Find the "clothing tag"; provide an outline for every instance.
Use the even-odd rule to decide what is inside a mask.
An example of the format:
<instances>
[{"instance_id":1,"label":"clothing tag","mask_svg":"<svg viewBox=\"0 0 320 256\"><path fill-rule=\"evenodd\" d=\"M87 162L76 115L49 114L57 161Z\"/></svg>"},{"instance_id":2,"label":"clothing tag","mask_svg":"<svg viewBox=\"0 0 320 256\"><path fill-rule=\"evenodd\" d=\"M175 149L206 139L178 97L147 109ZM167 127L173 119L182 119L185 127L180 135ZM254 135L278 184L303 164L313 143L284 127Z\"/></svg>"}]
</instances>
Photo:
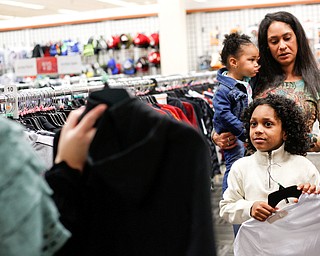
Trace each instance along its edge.
<instances>
[{"instance_id":1,"label":"clothing tag","mask_svg":"<svg viewBox=\"0 0 320 256\"><path fill-rule=\"evenodd\" d=\"M203 120L201 117L201 122L204 134L205 135L209 134L208 133Z\"/></svg>"},{"instance_id":2,"label":"clothing tag","mask_svg":"<svg viewBox=\"0 0 320 256\"><path fill-rule=\"evenodd\" d=\"M280 211L277 212L273 215L268 218L267 221L271 224L276 221L288 215L288 212L284 210Z\"/></svg>"}]
</instances>

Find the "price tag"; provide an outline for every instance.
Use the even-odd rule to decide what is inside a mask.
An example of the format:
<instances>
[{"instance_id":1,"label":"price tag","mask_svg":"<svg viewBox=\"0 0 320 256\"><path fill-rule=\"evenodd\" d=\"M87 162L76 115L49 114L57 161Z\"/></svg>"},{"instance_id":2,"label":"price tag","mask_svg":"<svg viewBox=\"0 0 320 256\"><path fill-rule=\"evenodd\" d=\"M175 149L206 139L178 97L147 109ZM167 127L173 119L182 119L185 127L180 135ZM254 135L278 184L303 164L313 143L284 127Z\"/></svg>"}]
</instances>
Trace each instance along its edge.
<instances>
[{"instance_id":1,"label":"price tag","mask_svg":"<svg viewBox=\"0 0 320 256\"><path fill-rule=\"evenodd\" d=\"M37 67L37 73L40 74L57 74L58 72L57 62L57 58L55 57L44 57L42 58L38 58L36 59Z\"/></svg>"},{"instance_id":2,"label":"price tag","mask_svg":"<svg viewBox=\"0 0 320 256\"><path fill-rule=\"evenodd\" d=\"M8 102L5 103L5 108L6 116L9 117L14 117L12 118L17 119L19 118L18 105L17 86L13 84L8 84L4 86L4 93L8 95L9 99Z\"/></svg>"},{"instance_id":3,"label":"price tag","mask_svg":"<svg viewBox=\"0 0 320 256\"><path fill-rule=\"evenodd\" d=\"M17 94L17 86L14 84L8 84L4 86L4 92L6 93L10 93Z\"/></svg>"}]
</instances>

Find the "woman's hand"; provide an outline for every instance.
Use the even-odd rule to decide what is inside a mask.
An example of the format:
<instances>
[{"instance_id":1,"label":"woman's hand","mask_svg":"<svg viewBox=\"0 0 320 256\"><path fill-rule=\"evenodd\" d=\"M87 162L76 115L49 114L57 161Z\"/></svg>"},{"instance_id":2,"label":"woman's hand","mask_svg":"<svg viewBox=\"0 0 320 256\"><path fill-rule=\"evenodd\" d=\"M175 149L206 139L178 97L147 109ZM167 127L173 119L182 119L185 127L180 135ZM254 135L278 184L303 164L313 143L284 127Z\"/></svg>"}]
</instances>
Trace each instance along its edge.
<instances>
[{"instance_id":1,"label":"woman's hand","mask_svg":"<svg viewBox=\"0 0 320 256\"><path fill-rule=\"evenodd\" d=\"M94 128L94 125L97 120L103 113L106 110L107 106L103 104L96 107L88 112L79 123L79 118L84 110L84 108L82 108L72 111L69 115L66 123L62 129L60 135L55 163L57 164L64 161L72 168L77 170L82 171L87 157L90 144L96 132L96 128Z\"/></svg>"},{"instance_id":2,"label":"woman's hand","mask_svg":"<svg viewBox=\"0 0 320 256\"><path fill-rule=\"evenodd\" d=\"M316 185L312 185L309 183L305 183L307 184L299 184L297 187L297 189L302 191L302 193L309 193L307 194L315 193L316 191Z\"/></svg>"},{"instance_id":3,"label":"woman's hand","mask_svg":"<svg viewBox=\"0 0 320 256\"><path fill-rule=\"evenodd\" d=\"M260 221L264 221L269 217L276 211L276 209L272 207L265 202L261 201L256 201L252 206L250 211L250 215L254 218Z\"/></svg>"},{"instance_id":4,"label":"woman's hand","mask_svg":"<svg viewBox=\"0 0 320 256\"><path fill-rule=\"evenodd\" d=\"M310 134L311 146L309 150L307 151L314 152L320 152L320 138L319 134Z\"/></svg>"},{"instance_id":5,"label":"woman's hand","mask_svg":"<svg viewBox=\"0 0 320 256\"><path fill-rule=\"evenodd\" d=\"M315 193L319 194L318 193L316 190L316 185L312 185L309 183L305 183L307 184L301 184L297 186L297 189L302 191L302 194L306 194L304 193L310 194ZM294 201L296 203L298 202L298 198L294 198L293 202Z\"/></svg>"},{"instance_id":6,"label":"woman's hand","mask_svg":"<svg viewBox=\"0 0 320 256\"><path fill-rule=\"evenodd\" d=\"M219 134L215 132L212 135L212 140L216 145L222 149L230 149L234 148L237 144L236 142L236 138L232 133L228 132L223 133Z\"/></svg>"}]
</instances>

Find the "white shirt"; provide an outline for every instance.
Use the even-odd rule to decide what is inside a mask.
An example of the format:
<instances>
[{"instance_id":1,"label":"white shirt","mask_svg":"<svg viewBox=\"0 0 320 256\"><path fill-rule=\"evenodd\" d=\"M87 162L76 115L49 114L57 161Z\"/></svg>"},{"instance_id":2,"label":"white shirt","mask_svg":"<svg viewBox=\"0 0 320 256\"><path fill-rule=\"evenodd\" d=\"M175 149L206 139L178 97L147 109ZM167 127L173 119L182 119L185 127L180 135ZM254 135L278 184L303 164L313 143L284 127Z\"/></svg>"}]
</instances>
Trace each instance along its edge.
<instances>
[{"instance_id":1,"label":"white shirt","mask_svg":"<svg viewBox=\"0 0 320 256\"><path fill-rule=\"evenodd\" d=\"M242 224L236 237L234 243L234 256L249 256L253 255L258 256L290 256L297 255L320 256L320 195L310 194L302 194L299 199L299 202L295 204L287 206L281 210L275 215L270 217L267 221L261 222L252 218Z\"/></svg>"}]
</instances>

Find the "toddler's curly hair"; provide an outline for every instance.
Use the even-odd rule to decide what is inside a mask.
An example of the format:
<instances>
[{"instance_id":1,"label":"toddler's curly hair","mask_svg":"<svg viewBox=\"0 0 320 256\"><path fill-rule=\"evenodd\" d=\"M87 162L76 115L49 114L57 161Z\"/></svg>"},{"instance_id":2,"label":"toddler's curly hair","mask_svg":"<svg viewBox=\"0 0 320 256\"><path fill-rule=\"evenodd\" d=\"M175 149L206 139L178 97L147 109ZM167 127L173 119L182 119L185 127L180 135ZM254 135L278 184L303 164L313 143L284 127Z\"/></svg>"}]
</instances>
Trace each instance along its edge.
<instances>
[{"instance_id":1,"label":"toddler's curly hair","mask_svg":"<svg viewBox=\"0 0 320 256\"><path fill-rule=\"evenodd\" d=\"M249 133L250 129L250 120L253 112L257 106L262 105L268 105L275 110L276 116L281 120L282 124L282 129L286 132L287 138L285 142L284 149L288 152L292 154L302 155L306 155L307 151L310 146L310 140L308 136L308 129L306 124L306 120L305 116L299 106L292 100L280 95L269 94L264 98L259 98L250 103L248 107L243 111L241 119L243 121L246 131L247 142L248 142L247 148L250 152L250 150L257 151L251 142Z\"/></svg>"}]
</instances>

